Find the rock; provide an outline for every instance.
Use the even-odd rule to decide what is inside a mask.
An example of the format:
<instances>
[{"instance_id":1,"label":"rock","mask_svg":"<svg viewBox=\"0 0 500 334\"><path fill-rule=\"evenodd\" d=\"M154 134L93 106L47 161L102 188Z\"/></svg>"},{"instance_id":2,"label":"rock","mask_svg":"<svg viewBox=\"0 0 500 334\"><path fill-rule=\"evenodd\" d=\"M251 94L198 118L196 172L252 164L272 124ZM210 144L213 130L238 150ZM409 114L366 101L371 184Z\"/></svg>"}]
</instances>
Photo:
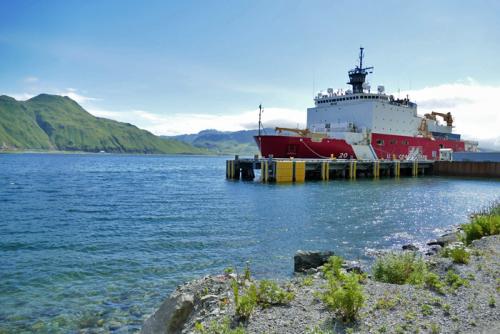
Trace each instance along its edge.
<instances>
[{"instance_id":1,"label":"rock","mask_svg":"<svg viewBox=\"0 0 500 334\"><path fill-rule=\"evenodd\" d=\"M185 322L193 310L194 306L194 297L192 294L176 291L167 299L162 303L158 310L145 321L140 333L145 334L167 334L180 333Z\"/></svg>"},{"instance_id":2,"label":"rock","mask_svg":"<svg viewBox=\"0 0 500 334\"><path fill-rule=\"evenodd\" d=\"M431 241L426 244L430 246L438 245L442 247L444 247L451 243L457 242L459 240L457 232L451 232L453 233L448 233L443 235L436 240Z\"/></svg>"},{"instance_id":3,"label":"rock","mask_svg":"<svg viewBox=\"0 0 500 334\"><path fill-rule=\"evenodd\" d=\"M435 246L430 247L426 253L425 254L425 255L430 256L432 256L438 254L442 247L438 245L433 245Z\"/></svg>"},{"instance_id":4,"label":"rock","mask_svg":"<svg viewBox=\"0 0 500 334\"><path fill-rule=\"evenodd\" d=\"M304 269L304 273L308 275L312 275L318 272L318 268L310 268L305 270Z\"/></svg>"},{"instance_id":5,"label":"rock","mask_svg":"<svg viewBox=\"0 0 500 334\"><path fill-rule=\"evenodd\" d=\"M218 300L219 296L211 294L207 294L209 295L202 296L200 299L201 302L204 302L208 300L209 301L214 300Z\"/></svg>"},{"instance_id":6,"label":"rock","mask_svg":"<svg viewBox=\"0 0 500 334\"><path fill-rule=\"evenodd\" d=\"M430 251L431 251L437 254L441 249L442 247L438 245L436 245L432 247L431 246Z\"/></svg>"},{"instance_id":7,"label":"rock","mask_svg":"<svg viewBox=\"0 0 500 334\"><path fill-rule=\"evenodd\" d=\"M327 262L329 257L335 254L331 251L304 251L298 250L294 257L294 272L302 272L308 269L316 268L322 265Z\"/></svg>"},{"instance_id":8,"label":"rock","mask_svg":"<svg viewBox=\"0 0 500 334\"><path fill-rule=\"evenodd\" d=\"M344 261L343 265L342 263L342 268L346 270L346 272L354 272L358 274L362 274L363 272L360 263L357 261Z\"/></svg>"},{"instance_id":9,"label":"rock","mask_svg":"<svg viewBox=\"0 0 500 334\"><path fill-rule=\"evenodd\" d=\"M403 250L414 251L418 251L419 249L418 247L412 244L406 244L408 245L403 245L402 248Z\"/></svg>"}]
</instances>

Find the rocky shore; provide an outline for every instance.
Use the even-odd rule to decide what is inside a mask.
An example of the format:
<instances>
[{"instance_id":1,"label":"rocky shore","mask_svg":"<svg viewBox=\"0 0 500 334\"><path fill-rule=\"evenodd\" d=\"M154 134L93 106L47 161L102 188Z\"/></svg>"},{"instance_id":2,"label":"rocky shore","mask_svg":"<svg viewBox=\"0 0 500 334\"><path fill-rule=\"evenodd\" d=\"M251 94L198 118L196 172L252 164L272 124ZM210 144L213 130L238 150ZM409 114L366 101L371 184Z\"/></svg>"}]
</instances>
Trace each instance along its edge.
<instances>
[{"instance_id":1,"label":"rocky shore","mask_svg":"<svg viewBox=\"0 0 500 334\"><path fill-rule=\"evenodd\" d=\"M414 252L425 261L427 267L438 280L430 284L389 284L373 278L374 274L366 269L360 281L364 298L362 305L353 321L343 321L338 313L327 307L321 296L329 284L322 265L332 253L316 254L299 254L295 262L295 270L305 272L296 274L289 280L277 282L277 291L292 297L285 302L258 304L248 317L241 317L241 310L235 304L235 282L239 282L241 291L255 285L259 287L259 281L253 279L248 271L239 275L228 269L224 274L204 277L178 287L172 294L144 324L141 334L158 333L492 333L500 333L499 293L500 289L500 235L494 235L475 240L466 247L461 243L454 232L428 243L429 249L421 251L407 244L401 252ZM466 263L457 263L456 258L446 257L448 250L461 247L469 254ZM342 272L352 271L360 273L362 269L356 263L344 262Z\"/></svg>"}]
</instances>

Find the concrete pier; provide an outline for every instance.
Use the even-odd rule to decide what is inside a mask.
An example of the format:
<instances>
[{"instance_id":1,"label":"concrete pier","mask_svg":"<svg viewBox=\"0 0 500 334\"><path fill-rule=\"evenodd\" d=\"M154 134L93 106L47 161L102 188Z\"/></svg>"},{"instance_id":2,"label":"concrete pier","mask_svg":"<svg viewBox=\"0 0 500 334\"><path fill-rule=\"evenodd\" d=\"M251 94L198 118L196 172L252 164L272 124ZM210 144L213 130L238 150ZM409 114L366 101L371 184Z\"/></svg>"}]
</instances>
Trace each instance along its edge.
<instances>
[{"instance_id":1,"label":"concrete pier","mask_svg":"<svg viewBox=\"0 0 500 334\"><path fill-rule=\"evenodd\" d=\"M267 158L241 159L235 156L235 160L226 160L226 178L234 180L254 180L255 176L255 170L261 170L261 181L282 183L291 182L301 182L312 180L349 179L354 180L360 177L378 178L383 177L417 176L431 174L434 161L390 160L359 160L337 159L283 159Z\"/></svg>"}]
</instances>

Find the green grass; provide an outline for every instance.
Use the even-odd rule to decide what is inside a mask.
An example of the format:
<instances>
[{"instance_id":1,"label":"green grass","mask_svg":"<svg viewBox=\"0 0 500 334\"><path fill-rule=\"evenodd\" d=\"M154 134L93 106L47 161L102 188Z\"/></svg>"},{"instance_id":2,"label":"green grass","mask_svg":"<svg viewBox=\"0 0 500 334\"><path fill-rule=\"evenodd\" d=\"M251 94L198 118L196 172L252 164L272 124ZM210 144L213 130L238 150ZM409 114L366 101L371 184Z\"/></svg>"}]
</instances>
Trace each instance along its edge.
<instances>
[{"instance_id":1,"label":"green grass","mask_svg":"<svg viewBox=\"0 0 500 334\"><path fill-rule=\"evenodd\" d=\"M195 324L195 333L204 334L245 334L246 332L245 328L241 326L241 325L235 328L231 328L231 320L227 317L220 321L212 320L209 327L205 328L201 323L197 322Z\"/></svg>"},{"instance_id":2,"label":"green grass","mask_svg":"<svg viewBox=\"0 0 500 334\"><path fill-rule=\"evenodd\" d=\"M496 301L495 296L491 295L489 298L488 303L489 306L493 308L496 306Z\"/></svg>"},{"instance_id":3,"label":"green grass","mask_svg":"<svg viewBox=\"0 0 500 334\"><path fill-rule=\"evenodd\" d=\"M256 307L259 306L265 308L276 305L285 305L290 303L295 298L295 294L291 291L283 289L275 282L270 280L261 280L257 285L254 283L250 283L246 288L241 286L239 282L234 278L231 282L233 292L236 316L237 316L242 320L248 320ZM244 278L244 282L249 282L250 276L250 272L249 268L247 272L248 278Z\"/></svg>"},{"instance_id":4,"label":"green grass","mask_svg":"<svg viewBox=\"0 0 500 334\"><path fill-rule=\"evenodd\" d=\"M432 290L440 294L445 294L445 283L440 279L439 275L436 274L431 272L426 273L425 282L425 286L431 290Z\"/></svg>"},{"instance_id":5,"label":"green grass","mask_svg":"<svg viewBox=\"0 0 500 334\"><path fill-rule=\"evenodd\" d=\"M469 284L468 280L465 279L459 276L457 273L450 269L447 273L445 277L445 280L448 285L454 290L455 290L462 286L468 286Z\"/></svg>"},{"instance_id":6,"label":"green grass","mask_svg":"<svg viewBox=\"0 0 500 334\"><path fill-rule=\"evenodd\" d=\"M403 252L401 253L390 253L378 258L375 262L372 268L373 276L375 280L382 282L394 284L410 284L417 285L425 283L425 278L428 271L427 266L422 258L415 253L411 252Z\"/></svg>"},{"instance_id":7,"label":"green grass","mask_svg":"<svg viewBox=\"0 0 500 334\"><path fill-rule=\"evenodd\" d=\"M235 309L236 314L240 319L245 320L249 319L254 310L257 305L257 289L255 284L251 284L242 295L240 291L239 283L235 280L232 280L232 285L234 297Z\"/></svg>"},{"instance_id":8,"label":"green grass","mask_svg":"<svg viewBox=\"0 0 500 334\"><path fill-rule=\"evenodd\" d=\"M363 305L366 298L361 283L360 285L361 276L353 272L349 273L343 273L341 267L343 262L342 258L333 255L325 265L324 264L323 272L327 281L326 290L320 294L320 298L330 310L340 315L343 321L349 322L356 319Z\"/></svg>"},{"instance_id":9,"label":"green grass","mask_svg":"<svg viewBox=\"0 0 500 334\"><path fill-rule=\"evenodd\" d=\"M268 307L272 305L282 305L289 304L295 297L294 293L290 291L285 290L279 287L277 283L269 280L261 280L258 287L257 296L257 303L263 307Z\"/></svg>"},{"instance_id":10,"label":"green grass","mask_svg":"<svg viewBox=\"0 0 500 334\"><path fill-rule=\"evenodd\" d=\"M470 259L470 253L463 247L456 247L450 248L446 247L442 252L442 256L451 258L454 263L461 264L468 264Z\"/></svg>"},{"instance_id":11,"label":"green grass","mask_svg":"<svg viewBox=\"0 0 500 334\"><path fill-rule=\"evenodd\" d=\"M399 302L399 299L397 298L392 298L388 296L385 296L379 299L378 299L375 305L375 309L389 310L394 309Z\"/></svg>"},{"instance_id":12,"label":"green grass","mask_svg":"<svg viewBox=\"0 0 500 334\"><path fill-rule=\"evenodd\" d=\"M306 328L306 330L305 334L335 334L335 332L333 330L323 329L319 326L317 325L312 328Z\"/></svg>"},{"instance_id":13,"label":"green grass","mask_svg":"<svg viewBox=\"0 0 500 334\"><path fill-rule=\"evenodd\" d=\"M421 308L421 311L422 315L427 316L431 315L433 314L433 310L431 306L427 304L423 304Z\"/></svg>"},{"instance_id":14,"label":"green grass","mask_svg":"<svg viewBox=\"0 0 500 334\"><path fill-rule=\"evenodd\" d=\"M463 239L464 243L468 245L474 240L480 239L484 236L496 235L500 233L500 203L495 203L491 208L472 217L471 222L466 224L462 224L463 234Z\"/></svg>"},{"instance_id":15,"label":"green grass","mask_svg":"<svg viewBox=\"0 0 500 334\"><path fill-rule=\"evenodd\" d=\"M301 285L305 287L312 286L313 284L313 277L311 276L307 276L303 278L301 282Z\"/></svg>"},{"instance_id":16,"label":"green grass","mask_svg":"<svg viewBox=\"0 0 500 334\"><path fill-rule=\"evenodd\" d=\"M96 152L104 151L111 153L175 153L198 154L208 153L206 149L196 148L186 143L170 139L163 139L133 125L96 117L90 114L74 101L67 97L52 95L42 94L26 101L18 101L5 96L0 96L0 148L21 149L35 149Z\"/></svg>"}]
</instances>

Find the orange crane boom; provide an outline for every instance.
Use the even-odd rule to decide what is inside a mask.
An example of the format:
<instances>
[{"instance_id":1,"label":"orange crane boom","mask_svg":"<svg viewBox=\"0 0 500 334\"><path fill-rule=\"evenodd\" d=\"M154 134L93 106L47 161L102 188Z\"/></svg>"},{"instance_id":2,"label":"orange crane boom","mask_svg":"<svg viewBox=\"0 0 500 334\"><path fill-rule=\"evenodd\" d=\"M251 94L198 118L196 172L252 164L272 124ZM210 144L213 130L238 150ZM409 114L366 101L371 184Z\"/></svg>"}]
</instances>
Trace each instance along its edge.
<instances>
[{"instance_id":1,"label":"orange crane boom","mask_svg":"<svg viewBox=\"0 0 500 334\"><path fill-rule=\"evenodd\" d=\"M310 133L311 132L307 129L298 129L290 128L276 127L275 130L276 132L280 133L284 131L286 131L296 133L303 137L307 137Z\"/></svg>"},{"instance_id":2,"label":"orange crane boom","mask_svg":"<svg viewBox=\"0 0 500 334\"><path fill-rule=\"evenodd\" d=\"M432 111L431 114L432 116L434 117L429 119L436 119L435 116L439 116L442 117L445 122L446 122L447 126L451 127L453 123L453 118L450 112L446 113L441 113ZM428 115L427 113L426 115Z\"/></svg>"}]
</instances>

